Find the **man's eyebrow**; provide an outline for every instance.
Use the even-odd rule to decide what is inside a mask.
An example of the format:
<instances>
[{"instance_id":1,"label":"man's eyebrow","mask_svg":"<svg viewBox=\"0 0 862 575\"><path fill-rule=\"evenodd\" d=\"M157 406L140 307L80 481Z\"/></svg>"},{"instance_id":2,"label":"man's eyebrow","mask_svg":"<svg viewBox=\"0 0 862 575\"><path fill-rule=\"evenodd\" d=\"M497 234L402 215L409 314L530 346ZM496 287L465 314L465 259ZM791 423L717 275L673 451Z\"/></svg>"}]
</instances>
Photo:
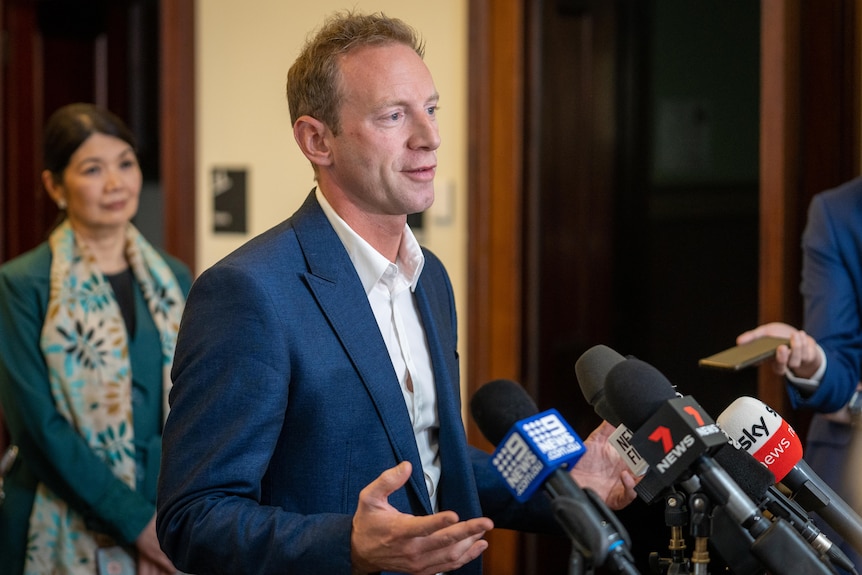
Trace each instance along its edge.
<instances>
[{"instance_id":1,"label":"man's eyebrow","mask_svg":"<svg viewBox=\"0 0 862 575\"><path fill-rule=\"evenodd\" d=\"M394 99L392 100L387 100L383 101L374 107L375 110L383 110L392 107L409 107L410 103L406 100L402 99ZM435 92L425 100L424 105L431 103L436 103L440 101L439 93Z\"/></svg>"}]
</instances>

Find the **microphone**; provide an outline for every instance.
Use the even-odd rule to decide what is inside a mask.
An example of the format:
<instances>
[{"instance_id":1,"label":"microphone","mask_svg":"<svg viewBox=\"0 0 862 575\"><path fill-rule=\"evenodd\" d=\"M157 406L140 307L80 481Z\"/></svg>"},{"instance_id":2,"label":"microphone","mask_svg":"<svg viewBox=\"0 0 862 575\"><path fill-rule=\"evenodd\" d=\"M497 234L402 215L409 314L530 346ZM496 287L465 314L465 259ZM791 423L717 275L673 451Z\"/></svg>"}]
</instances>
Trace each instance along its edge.
<instances>
[{"instance_id":1,"label":"microphone","mask_svg":"<svg viewBox=\"0 0 862 575\"><path fill-rule=\"evenodd\" d=\"M718 418L722 426L731 436L736 437L743 448L772 471L776 478L791 491L793 500L798 502L807 511L817 513L846 541L857 551L862 553L862 518L827 485L808 465L802 458L802 444L796 432L778 413L759 400L751 397L740 397L728 406Z\"/></svg>"},{"instance_id":2,"label":"microphone","mask_svg":"<svg viewBox=\"0 0 862 575\"><path fill-rule=\"evenodd\" d=\"M497 447L491 458L492 465L509 489L519 501L527 501L541 486L550 497L555 517L582 556L597 565L603 565L612 572L627 575L638 575L629 551L630 541L624 527L596 494L589 489L580 489L566 469L577 462L586 450L577 435L556 410L549 410L541 413L521 385L509 380L495 380L482 386L471 399L471 412L482 434Z\"/></svg>"},{"instance_id":3,"label":"microphone","mask_svg":"<svg viewBox=\"0 0 862 575\"><path fill-rule=\"evenodd\" d=\"M656 472L667 487L696 477L703 492L738 525L742 526L751 537L750 552L769 570L776 573L790 572L827 573L832 571L788 523L779 517L771 523L742 489L710 455L719 447L727 444L727 436L691 396L678 397L672 385L657 369L638 359L629 359L616 365L608 373L605 385L606 398L623 423L635 431L632 437L633 445Z\"/></svg>"},{"instance_id":4,"label":"microphone","mask_svg":"<svg viewBox=\"0 0 862 575\"><path fill-rule=\"evenodd\" d=\"M576 362L575 369L578 382L584 397L602 419L617 427L616 431L609 437L609 441L635 476L642 477L635 487L638 497L647 504L664 499L665 490L640 454L631 444L632 431L621 423L620 419L606 399L604 388L608 372L616 365L627 359L609 347L600 344L592 347L582 354Z\"/></svg>"},{"instance_id":5,"label":"microphone","mask_svg":"<svg viewBox=\"0 0 862 575\"><path fill-rule=\"evenodd\" d=\"M608 374L606 382L607 399L626 425L636 430L632 438L632 443L659 476L663 485L668 487L688 479L694 474L691 469L695 469L709 496L719 505L728 505L734 517L755 537L763 533L768 526L757 508L738 486L708 455L711 450L727 443L726 436L705 411L689 396L679 397L670 383L657 369L638 359L630 359L613 367Z\"/></svg>"},{"instance_id":6,"label":"microphone","mask_svg":"<svg viewBox=\"0 0 862 575\"><path fill-rule=\"evenodd\" d=\"M775 487L775 476L748 453L731 444L726 444L717 449L713 456L719 464L761 510L767 511L773 516L783 518L821 554L827 556L832 563L854 573L855 568L847 556L823 534L799 505L791 501ZM646 463L631 443L631 430L620 424L618 417L606 400L604 386L607 373L616 365L627 359L623 356L605 345L596 345L585 352L576 362L576 372L582 392L599 416L625 431L625 435L616 434L609 439L635 474L643 475L643 470L638 471L633 464L646 467ZM738 554L733 550L739 547L739 537L727 529L716 529L713 536L713 543L725 558L732 557L729 563L742 573L753 572L757 569L745 555ZM667 492L649 485L655 480L655 474L647 470L646 475L636 488L639 497L649 504Z\"/></svg>"},{"instance_id":7,"label":"microphone","mask_svg":"<svg viewBox=\"0 0 862 575\"><path fill-rule=\"evenodd\" d=\"M632 431L620 422L619 417L608 402L604 389L607 376L612 368L627 359L623 356L605 345L596 345L584 352L576 363L576 373L583 394L598 415L610 423L618 426L617 432L608 439L635 475L642 476L635 489L639 498L650 506L657 501L665 503L665 521L672 534L669 550L679 556L679 544L674 542L681 537L681 526L686 520L680 517L680 513L687 513L685 506L680 506L676 489L668 489L656 472L652 470L631 442ZM752 540L751 536L722 512L720 508L716 508L707 521L707 525L712 525L710 537L713 545L735 574L742 575L761 575L764 570L748 550ZM690 526L691 532L701 534L696 539L696 546L699 538L706 542L707 535L703 533L702 516L693 514ZM698 505L695 501L705 497L696 495L701 485L696 481L686 481L682 485L692 498L691 505ZM708 561L708 557L701 553L698 557L699 562ZM700 524L695 520L701 518Z\"/></svg>"},{"instance_id":8,"label":"microphone","mask_svg":"<svg viewBox=\"0 0 862 575\"><path fill-rule=\"evenodd\" d=\"M624 356L604 345L596 345L589 349L580 356L575 365L576 376L583 395L587 401L593 408L596 414L616 427L621 423L619 417L607 401L604 389L605 385L605 380L609 371L618 364L627 360Z\"/></svg>"},{"instance_id":9,"label":"microphone","mask_svg":"<svg viewBox=\"0 0 862 575\"><path fill-rule=\"evenodd\" d=\"M679 505L679 497L675 489L668 489L656 472L652 470L631 442L632 431L620 422L619 417L608 402L604 389L607 376L613 367L627 359L623 356L605 345L596 345L584 352L576 363L576 373L583 394L598 415L619 428L608 440L635 474L642 477L635 487L639 499L650 505L657 501L665 503L665 520L672 533L670 550L679 554L678 544L674 544L674 535L681 539L680 513L686 510ZM719 508L709 519L709 523L714 523L711 539L714 547L737 575L762 575L762 567L748 551L752 539L742 528L733 524ZM682 484L686 491L694 497L700 486L696 481L689 481ZM693 521L690 526L693 533L703 529ZM705 560L703 554L698 559Z\"/></svg>"},{"instance_id":10,"label":"microphone","mask_svg":"<svg viewBox=\"0 0 862 575\"><path fill-rule=\"evenodd\" d=\"M818 553L827 557L831 563L852 573L856 573L856 569L849 557L820 530L801 506L786 497L775 485L776 479L773 473L745 450L736 448L733 444L727 444L714 453L715 459L740 486L743 490L758 506L762 510L774 517L780 517L789 523Z\"/></svg>"}]
</instances>

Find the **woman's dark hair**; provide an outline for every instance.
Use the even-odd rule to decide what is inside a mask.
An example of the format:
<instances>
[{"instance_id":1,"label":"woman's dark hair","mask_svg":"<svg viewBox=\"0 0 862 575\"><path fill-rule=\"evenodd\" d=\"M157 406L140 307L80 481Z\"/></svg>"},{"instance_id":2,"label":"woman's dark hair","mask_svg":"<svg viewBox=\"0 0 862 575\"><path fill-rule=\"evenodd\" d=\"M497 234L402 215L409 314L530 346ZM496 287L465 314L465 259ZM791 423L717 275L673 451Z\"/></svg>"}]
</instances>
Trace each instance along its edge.
<instances>
[{"instance_id":1,"label":"woman's dark hair","mask_svg":"<svg viewBox=\"0 0 862 575\"><path fill-rule=\"evenodd\" d=\"M136 144L133 134L121 119L106 109L87 103L73 103L60 108L51 115L45 127L43 149L44 168L51 172L58 181L74 153L88 137L95 133L100 133L118 138L126 142L136 151Z\"/></svg>"}]
</instances>

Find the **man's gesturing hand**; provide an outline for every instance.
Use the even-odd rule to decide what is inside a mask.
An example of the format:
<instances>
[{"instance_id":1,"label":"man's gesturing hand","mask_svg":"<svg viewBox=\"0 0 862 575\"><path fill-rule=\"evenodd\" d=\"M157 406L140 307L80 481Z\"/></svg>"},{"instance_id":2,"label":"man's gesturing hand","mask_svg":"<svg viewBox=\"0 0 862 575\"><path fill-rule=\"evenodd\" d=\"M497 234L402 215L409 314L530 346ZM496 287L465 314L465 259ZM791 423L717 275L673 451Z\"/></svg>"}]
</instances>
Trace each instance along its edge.
<instances>
[{"instance_id":1,"label":"man's gesturing hand","mask_svg":"<svg viewBox=\"0 0 862 575\"><path fill-rule=\"evenodd\" d=\"M357 511L354 517L351 539L353 573L370 573L383 570L409 573L419 575L430 575L456 569L478 557L487 547L489 543L482 539L485 533L493 528L492 520L483 517L461 521L453 511L446 511L427 516L415 516L399 512L388 503L388 496L403 486L411 475L412 465L407 461L387 470L360 492Z\"/></svg>"}]
</instances>

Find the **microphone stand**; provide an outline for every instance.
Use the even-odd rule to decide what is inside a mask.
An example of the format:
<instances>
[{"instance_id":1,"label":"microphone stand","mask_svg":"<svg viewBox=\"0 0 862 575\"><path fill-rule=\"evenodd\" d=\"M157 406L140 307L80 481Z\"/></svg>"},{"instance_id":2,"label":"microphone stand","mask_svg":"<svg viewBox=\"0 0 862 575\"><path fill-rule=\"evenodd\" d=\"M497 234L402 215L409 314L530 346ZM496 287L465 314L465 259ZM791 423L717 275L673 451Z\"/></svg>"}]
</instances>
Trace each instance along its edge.
<instances>
[{"instance_id":1,"label":"microphone stand","mask_svg":"<svg viewBox=\"0 0 862 575\"><path fill-rule=\"evenodd\" d=\"M592 574L595 566L603 566L611 573L618 575L641 575L635 567L629 550L630 542L627 532L616 516L592 490L584 488L583 493L587 495L590 505L585 505L581 497L571 497L563 493L556 493L552 500L552 507L556 518L572 542L573 546L569 568L570 575Z\"/></svg>"},{"instance_id":2,"label":"microphone stand","mask_svg":"<svg viewBox=\"0 0 862 575\"><path fill-rule=\"evenodd\" d=\"M689 495L687 504L684 494L673 490L665 498L665 523L671 530L671 537L668 547L671 555L669 559L660 557L657 551L650 554L650 565L653 573L671 575L708 575L709 562L708 539L712 530L711 503L703 492L696 491ZM683 526L689 524L689 531L695 540L695 547L690 560L685 557L686 543L683 532Z\"/></svg>"},{"instance_id":3,"label":"microphone stand","mask_svg":"<svg viewBox=\"0 0 862 575\"><path fill-rule=\"evenodd\" d=\"M657 575L664 573L668 575L685 575L689 573L689 563L685 556L686 545L683 533L683 528L689 521L685 497L677 491L671 491L665 498L665 509L664 516L666 525L671 531L671 536L668 546L670 553L670 558L661 558L658 552L651 553L649 559L652 572Z\"/></svg>"},{"instance_id":4,"label":"microphone stand","mask_svg":"<svg viewBox=\"0 0 862 575\"><path fill-rule=\"evenodd\" d=\"M862 518L827 485L821 480L816 482L817 476L804 460L800 460L791 472L782 480L782 484L790 488L794 494L792 499L801 505L804 509L815 512L825 521L848 543L858 552L862 554Z\"/></svg>"},{"instance_id":5,"label":"microphone stand","mask_svg":"<svg viewBox=\"0 0 862 575\"><path fill-rule=\"evenodd\" d=\"M779 517L771 522L763 516L753 503L729 477L723 469L710 458L701 457L697 460L698 474L703 490L707 493L714 504L723 506L736 523L741 524L753 539L750 549L751 554L771 573L803 573L807 575L826 574L834 575L835 571L817 555L807 541L785 520ZM731 496L737 491L741 492L739 496Z\"/></svg>"},{"instance_id":6,"label":"microphone stand","mask_svg":"<svg viewBox=\"0 0 862 575\"><path fill-rule=\"evenodd\" d=\"M585 570L584 559L583 555L574 542L573 541L569 562L568 575L593 575L594 571L591 567L587 573Z\"/></svg>"},{"instance_id":7,"label":"microphone stand","mask_svg":"<svg viewBox=\"0 0 862 575\"><path fill-rule=\"evenodd\" d=\"M710 560L708 549L708 538L711 534L712 522L710 501L703 493L697 492L690 496L689 506L691 510L691 534L695 539L695 549L690 560L693 568L693 575L708 575L708 568Z\"/></svg>"}]
</instances>

